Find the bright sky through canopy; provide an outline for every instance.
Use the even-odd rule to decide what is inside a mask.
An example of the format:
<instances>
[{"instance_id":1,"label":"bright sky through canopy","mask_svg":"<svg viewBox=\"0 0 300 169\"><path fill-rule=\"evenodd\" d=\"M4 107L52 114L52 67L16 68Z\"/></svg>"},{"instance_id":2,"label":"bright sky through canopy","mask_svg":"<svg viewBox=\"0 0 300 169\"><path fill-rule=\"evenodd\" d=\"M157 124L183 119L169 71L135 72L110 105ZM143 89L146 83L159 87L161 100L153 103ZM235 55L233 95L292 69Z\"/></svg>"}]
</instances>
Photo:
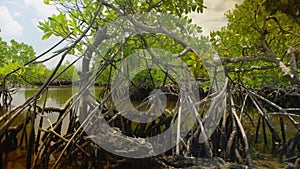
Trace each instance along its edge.
<instances>
[{"instance_id":1,"label":"bright sky through canopy","mask_svg":"<svg viewBox=\"0 0 300 169\"><path fill-rule=\"evenodd\" d=\"M0 37L4 40L9 42L12 38L19 42L24 42L28 44L33 46L37 54L39 54L46 50L53 45L60 39L57 38L51 38L48 40L41 40L43 33L37 26L38 22L51 15L56 12L56 8L53 6L45 5L42 0L23 0L19 1L5 0L0 0L0 30L1 28ZM224 16L224 12L228 10L234 8L235 3L239 3L243 0L204 0L204 3L207 8L202 14L193 13L188 16L193 17L193 22L200 25L204 30L203 34L208 36L210 31L219 29L227 24L227 20ZM46 67L53 67L56 61L54 60L46 63Z\"/></svg>"}]
</instances>

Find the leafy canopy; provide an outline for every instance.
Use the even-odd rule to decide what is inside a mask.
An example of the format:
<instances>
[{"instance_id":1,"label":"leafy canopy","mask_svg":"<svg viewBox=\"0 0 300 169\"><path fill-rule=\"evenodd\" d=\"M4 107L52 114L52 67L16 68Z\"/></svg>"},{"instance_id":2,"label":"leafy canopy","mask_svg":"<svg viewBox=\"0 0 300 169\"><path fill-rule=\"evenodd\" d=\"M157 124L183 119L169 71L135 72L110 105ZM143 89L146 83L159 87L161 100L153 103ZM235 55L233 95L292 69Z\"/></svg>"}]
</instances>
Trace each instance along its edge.
<instances>
[{"instance_id":1,"label":"leafy canopy","mask_svg":"<svg viewBox=\"0 0 300 169\"><path fill-rule=\"evenodd\" d=\"M2 78L7 74L19 67L22 69L16 73L18 74L14 74L12 78L14 80L21 80L21 75L25 75L33 69L32 67L24 67L24 64L29 61L35 58L35 53L33 47L24 43L20 43L14 40L11 40L9 45L6 41L5 41L0 38L0 77Z\"/></svg>"},{"instance_id":2,"label":"leafy canopy","mask_svg":"<svg viewBox=\"0 0 300 169\"><path fill-rule=\"evenodd\" d=\"M8 80L9 83L15 83L27 85L31 85L42 84L49 76L51 72L44 64L38 63L34 63L24 66L28 62L32 60L36 57L33 47L29 45L24 43L20 43L14 40L12 40L8 43L0 38L0 78L2 79L8 74L17 68L21 68L20 70L10 76ZM75 66L71 66L68 70L64 72L63 71L70 63L67 62L60 67L59 72L63 72L62 75L57 80L64 81L71 81L74 76L73 74L76 70Z\"/></svg>"},{"instance_id":3,"label":"leafy canopy","mask_svg":"<svg viewBox=\"0 0 300 169\"><path fill-rule=\"evenodd\" d=\"M110 23L123 15L140 15L146 13L164 13L174 15L179 17L190 24L188 32L196 32L201 33L201 28L191 24L191 20L183 15L192 12L203 12L203 0L188 0L184 1L172 0L168 1L154 0L121 0L97 1L85 0L81 1L75 0L44 0L45 4L55 4L60 11L59 14L54 14L42 22L39 22L39 28L45 33L42 39L47 39L53 35L60 37L62 37L71 42L75 41L78 37L82 35L84 30L92 23L92 27L85 36L84 41L76 45L76 50L71 53L80 55L84 52L82 44L88 44L93 43L93 38L97 30L101 30L106 23ZM95 58L98 64L94 67L100 67L105 62L114 57L117 60L124 56L126 57L135 52L136 49L145 49L148 44L152 48L158 48L167 50L173 53L179 53L185 48L175 40L162 34L145 33L141 36L135 35L128 37L124 43L120 43L113 46L111 48L107 53L103 54L102 58ZM200 78L207 77L207 74L198 72L202 71L206 72L199 56L189 51L182 59L190 66L195 77ZM101 75L101 78L97 79L97 82L101 84L109 83L110 77L115 71L114 69L118 66L119 62L115 62L114 65L107 66ZM152 71L151 76L155 82L159 82L163 76L159 71ZM176 27L168 29L176 32L183 28L178 24ZM95 14L99 5L101 5L100 12L96 17L94 23L93 21ZM166 25L170 25L171 18L164 21ZM146 72L139 74L149 78ZM156 24L154 23L144 23L150 25ZM148 17L156 17L152 15ZM188 38L187 34L184 38ZM120 52L120 48L122 48L122 52ZM185 40L190 41L190 39Z\"/></svg>"},{"instance_id":4,"label":"leafy canopy","mask_svg":"<svg viewBox=\"0 0 300 169\"><path fill-rule=\"evenodd\" d=\"M251 86L274 85L276 86L289 85L289 81L284 76L276 62L267 61L268 58L273 59L281 59L284 63L288 65L288 57L283 57L289 46L299 44L299 40L300 28L295 19L290 15L288 15L279 10L275 12L266 9L266 3L259 0L245 0L241 5L237 5L234 10L229 11L225 14L229 22L227 26L218 31L211 33L211 40L220 55L224 60L231 58L239 59L239 62L226 62L227 69L230 73L230 77L235 81L239 81ZM254 58L253 61L245 61L250 58Z\"/></svg>"}]
</instances>

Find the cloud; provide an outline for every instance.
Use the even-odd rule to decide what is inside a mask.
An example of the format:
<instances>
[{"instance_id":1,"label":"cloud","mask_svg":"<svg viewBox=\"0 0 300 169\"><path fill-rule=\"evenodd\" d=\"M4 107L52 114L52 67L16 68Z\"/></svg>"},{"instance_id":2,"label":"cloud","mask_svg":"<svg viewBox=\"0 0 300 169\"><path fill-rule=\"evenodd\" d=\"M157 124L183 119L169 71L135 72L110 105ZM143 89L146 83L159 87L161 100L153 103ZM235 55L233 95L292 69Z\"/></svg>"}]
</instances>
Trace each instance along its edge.
<instances>
[{"instance_id":1,"label":"cloud","mask_svg":"<svg viewBox=\"0 0 300 169\"><path fill-rule=\"evenodd\" d=\"M45 5L42 0L24 0L24 3L26 7L28 7L33 8L36 14L36 17L34 19L35 21L40 20L41 20L50 16L55 13L59 13L58 12L54 6L49 5ZM35 24L38 22L34 22Z\"/></svg>"},{"instance_id":2,"label":"cloud","mask_svg":"<svg viewBox=\"0 0 300 169\"><path fill-rule=\"evenodd\" d=\"M224 13L230 9L232 9L236 6L234 5L242 2L242 0L210 0L208 1L204 1L204 5L208 8L204 9L204 12L199 14L197 13L192 13L188 15L193 19L193 23L197 24L203 28L203 34L208 36L211 31L219 30L221 27L226 26L227 20L224 15Z\"/></svg>"},{"instance_id":3,"label":"cloud","mask_svg":"<svg viewBox=\"0 0 300 169\"><path fill-rule=\"evenodd\" d=\"M14 12L13 15L14 17L18 17L22 15L20 12Z\"/></svg>"},{"instance_id":4,"label":"cloud","mask_svg":"<svg viewBox=\"0 0 300 169\"><path fill-rule=\"evenodd\" d=\"M38 23L39 25L39 21L40 21L43 19L33 18L31 20L30 18L30 23L32 23L36 28L39 32L44 32L42 30L37 27Z\"/></svg>"},{"instance_id":5,"label":"cloud","mask_svg":"<svg viewBox=\"0 0 300 169\"><path fill-rule=\"evenodd\" d=\"M15 20L14 19L10 13L7 7L2 5L1 7L0 5L0 12L1 10L0 17L0 30L1 28L0 36L6 39L14 39L18 37L21 37L23 33L23 27Z\"/></svg>"},{"instance_id":6,"label":"cloud","mask_svg":"<svg viewBox=\"0 0 300 169\"><path fill-rule=\"evenodd\" d=\"M24 0L25 7L30 8L34 14L34 17L30 18L30 21L33 26L34 24L34 26L38 32L42 33L42 32L38 27L39 20L40 21L42 21L53 14L59 13L58 12L55 7L56 6L50 5L48 5L44 4L42 0Z\"/></svg>"}]
</instances>

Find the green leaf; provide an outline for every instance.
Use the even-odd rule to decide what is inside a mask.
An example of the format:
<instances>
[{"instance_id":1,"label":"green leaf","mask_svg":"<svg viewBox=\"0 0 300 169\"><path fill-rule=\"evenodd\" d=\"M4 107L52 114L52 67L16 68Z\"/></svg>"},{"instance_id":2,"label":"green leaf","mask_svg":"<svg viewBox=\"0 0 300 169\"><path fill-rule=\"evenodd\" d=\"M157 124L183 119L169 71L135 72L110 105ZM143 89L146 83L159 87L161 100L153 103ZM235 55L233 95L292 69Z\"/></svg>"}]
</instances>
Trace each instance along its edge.
<instances>
[{"instance_id":1,"label":"green leaf","mask_svg":"<svg viewBox=\"0 0 300 169\"><path fill-rule=\"evenodd\" d=\"M49 5L50 1L51 0L44 0L44 4Z\"/></svg>"},{"instance_id":2,"label":"green leaf","mask_svg":"<svg viewBox=\"0 0 300 169\"><path fill-rule=\"evenodd\" d=\"M52 34L52 32L47 32L49 33L44 34L42 38L42 40L46 40L49 39L49 38Z\"/></svg>"},{"instance_id":3,"label":"green leaf","mask_svg":"<svg viewBox=\"0 0 300 169\"><path fill-rule=\"evenodd\" d=\"M73 55L75 54L75 52L74 48L70 50L68 54Z\"/></svg>"}]
</instances>

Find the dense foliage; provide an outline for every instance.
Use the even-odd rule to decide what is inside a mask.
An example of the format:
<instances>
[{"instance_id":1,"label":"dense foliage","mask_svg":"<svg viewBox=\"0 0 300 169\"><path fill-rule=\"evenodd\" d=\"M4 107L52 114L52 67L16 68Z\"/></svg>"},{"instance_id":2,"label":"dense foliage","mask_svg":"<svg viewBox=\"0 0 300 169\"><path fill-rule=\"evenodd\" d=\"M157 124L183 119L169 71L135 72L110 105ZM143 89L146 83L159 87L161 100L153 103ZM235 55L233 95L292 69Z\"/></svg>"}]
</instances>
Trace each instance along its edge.
<instances>
[{"instance_id":1,"label":"dense foliage","mask_svg":"<svg viewBox=\"0 0 300 169\"><path fill-rule=\"evenodd\" d=\"M279 11L286 14L286 15L290 16L295 19L298 23L299 25L300 23L300 1L298 0L281 0L279 1L265 0L263 4L266 7L267 11L271 12L272 15Z\"/></svg>"},{"instance_id":2,"label":"dense foliage","mask_svg":"<svg viewBox=\"0 0 300 169\"><path fill-rule=\"evenodd\" d=\"M45 65L37 62L27 65L25 64L36 58L36 54L32 46L21 42L22 43L12 40L8 43L0 38L0 78L2 79L16 69L20 68L21 69L7 77L6 83L13 85L39 85L43 83L49 76L52 70L48 69ZM56 79L59 81L72 81L73 76L75 78L79 76L73 75L76 70L75 66L71 66L67 71L63 72L63 70L71 63L67 62L60 68L59 73L64 72Z\"/></svg>"},{"instance_id":3,"label":"dense foliage","mask_svg":"<svg viewBox=\"0 0 300 169\"><path fill-rule=\"evenodd\" d=\"M232 80L256 87L266 85L286 86L292 83L291 80L285 77L286 73L282 71L276 60L280 60L289 68L291 58L285 54L290 46L296 46L299 41L300 26L299 25L299 14L298 3L293 0L279 1L275 3L268 1L262 2L258 0L254 1L245 0L241 5L237 5L235 9L225 14L229 22L227 26L218 31L211 33L211 39L213 44L222 58L225 66ZM70 42L74 41L83 33L82 31L88 26L97 7L97 1L82 1L81 4L76 4L74 0L69 2L46 0L46 4L55 4L60 7L61 11L57 15L53 15L39 24L39 28L43 30L45 34L42 39L47 39L53 35L65 38ZM21 70L14 74L11 79L20 83L40 83L45 80L49 76L50 72L43 64L33 64L24 68L24 64L35 57L35 54L32 47L12 40L9 45L5 42L1 40L1 59L0 77L21 66ZM175 4L162 1L147 1L143 2L133 1L126 1L126 3L132 3L127 6L117 0L111 3L125 14L131 15L148 11L165 12L183 17L187 22L191 23L191 20L181 15L184 13L188 13L192 11L202 12L202 0L196 3L188 2ZM160 34L149 34L142 37L137 36L133 36L123 44L123 51L122 55L127 56L135 52L135 49L144 48L146 37L147 45L169 50L174 53L178 53L183 50L182 46L176 43L174 39L165 36ZM115 10L105 7L100 9L103 15L99 15L94 23L85 40L77 45L70 53L80 55L84 53L83 46L93 42L93 36L96 30L107 23L116 19L119 15ZM202 61L203 56L201 56L190 53L181 58L190 66L191 71L197 79L207 79L208 77ZM142 78L138 76L150 77L145 84L148 85L157 85L163 76L159 73L146 71L137 75L136 79ZM108 66L104 71L101 77L96 80L96 83L103 85L108 83L115 71L113 66ZM71 65L72 69L68 70L60 76L57 80L62 81L71 81L73 76L77 77L75 67ZM120 44L118 44L108 52L105 59L98 59L97 63L100 63L114 55L120 46ZM68 63L61 67L59 72L66 68L71 63ZM189 8L182 8L190 3ZM201 32L201 28L198 26L199 32Z\"/></svg>"},{"instance_id":4,"label":"dense foliage","mask_svg":"<svg viewBox=\"0 0 300 169\"><path fill-rule=\"evenodd\" d=\"M256 87L265 85L284 86L291 84L293 81L285 77L288 71L283 71L282 65L286 66L287 70L291 69L290 63L291 57L287 55L289 47L298 48L300 36L300 27L292 13L286 14L286 10L287 6L293 6L293 8L300 4L293 1L283 6L278 4L271 7L271 2L263 2L259 0L245 0L241 5L237 5L235 9L225 14L229 22L227 26L218 31L211 33L212 41L223 59L231 78L236 82L241 82L250 86L256 86ZM284 1L276 1L277 4Z\"/></svg>"},{"instance_id":5,"label":"dense foliage","mask_svg":"<svg viewBox=\"0 0 300 169\"><path fill-rule=\"evenodd\" d=\"M286 76L289 72L283 71L284 68L291 69L290 62L291 58L286 54L289 47L296 47L299 40L299 14L298 3L293 0L280 1L276 2L254 0L256 1L245 0L241 5L237 5L235 9L225 14L229 22L227 26L218 31L211 33L212 41L223 61L232 80L256 87L267 85L280 86L285 86L299 83ZM40 22L39 26L45 33L43 39L47 39L52 35L63 37L70 41L74 41L88 25L91 21L93 14L97 7L97 2L93 1L84 1L79 5L72 1L65 2L63 1L44 1L47 3L53 3L57 5L61 5L61 9L60 13L49 18L43 22ZM131 15L147 11L166 12L177 15L184 18L181 13L188 13L192 11L201 11L202 0L186 8L182 8L191 2L188 2L176 4L177 8L173 6L174 4L162 1L148 1L144 2L132 1L125 2L132 4L125 5L117 0L111 3L126 15ZM151 47L157 47L168 50L174 53L178 53L183 49L180 45L176 44L174 40L163 35L158 35L148 34L143 37ZM112 9L105 7L100 9L103 15L99 15L88 34L89 39L84 44L92 43L95 31L107 23L113 21L118 17L119 13ZM197 79L204 79L208 78L204 67L202 61L203 56L189 54L182 59L190 66L192 72ZM145 42L138 36L132 36L125 44L123 50L123 55L127 56L134 52L135 49L144 48ZM110 77L114 70L109 66L101 78L97 80L98 83L103 84L109 83ZM120 46L118 44L114 49L107 53L106 57L110 59ZM75 53L83 53L82 44L76 45ZM159 81L161 77L158 73L150 76L145 74L150 77ZM280 67L283 63L284 67ZM185 18L190 23L189 19Z\"/></svg>"},{"instance_id":6,"label":"dense foliage","mask_svg":"<svg viewBox=\"0 0 300 169\"><path fill-rule=\"evenodd\" d=\"M24 66L27 62L35 58L35 53L33 47L24 43L20 43L14 40L12 40L8 43L4 41L0 38L1 51L0 52L0 74L1 80L7 74L16 69L20 67L21 69L14 74L12 74L10 78L8 80L13 83L31 83L40 82L40 80L45 80L47 77L47 70L45 66L43 65L37 65L37 64L29 66Z\"/></svg>"},{"instance_id":7,"label":"dense foliage","mask_svg":"<svg viewBox=\"0 0 300 169\"><path fill-rule=\"evenodd\" d=\"M106 6L100 8L100 13L95 19L90 30L86 35L86 38L76 45L74 50L72 50L73 54L80 56L85 53L88 53L86 47L94 43L95 32L108 23L115 21L118 18L123 15L137 16L146 12L163 13L171 14L182 18L185 22L190 24L186 30L182 31L179 23L177 27L170 27L169 30L187 32L185 36L188 36L188 32L198 32L199 34L202 32L200 27L191 24L191 20L182 15L193 11L198 12L202 12L203 8L203 0L189 1L172 1L173 3L166 1L112 1ZM104 3L104 4L108 3L104 1L100 3L97 1L76 1L46 0L45 4L55 4L61 10L58 15L53 15L39 24L39 28L45 32L43 39L46 39L53 35L65 38L70 42L74 42L79 37L92 21L94 14L99 4ZM162 34L144 33L143 36L139 35L133 35L126 39L125 43L119 43L112 46L110 50L102 56L97 58L93 58L96 65L93 66L97 69L97 68L101 67L101 63L113 58L114 62L114 66L107 66L101 76L95 82L101 85L109 84L116 68L119 64L120 59L128 56L140 49L151 48L157 48L166 50L175 53L179 53L185 48L174 39ZM191 68L192 72L196 78L207 79L208 75L202 62L201 58L203 54L198 55L192 52L189 52L182 58L187 64ZM138 74L137 75L136 79L148 78L143 85L150 86L162 85L162 81L167 82L171 80L164 81L164 77L160 71L145 71ZM149 23L156 19L154 18L145 18L145 23L154 25L159 23ZM203 38L202 44L209 40ZM171 24L166 20L166 25ZM120 52L120 48L122 48L122 52ZM148 16L152 17L156 16Z\"/></svg>"}]
</instances>

